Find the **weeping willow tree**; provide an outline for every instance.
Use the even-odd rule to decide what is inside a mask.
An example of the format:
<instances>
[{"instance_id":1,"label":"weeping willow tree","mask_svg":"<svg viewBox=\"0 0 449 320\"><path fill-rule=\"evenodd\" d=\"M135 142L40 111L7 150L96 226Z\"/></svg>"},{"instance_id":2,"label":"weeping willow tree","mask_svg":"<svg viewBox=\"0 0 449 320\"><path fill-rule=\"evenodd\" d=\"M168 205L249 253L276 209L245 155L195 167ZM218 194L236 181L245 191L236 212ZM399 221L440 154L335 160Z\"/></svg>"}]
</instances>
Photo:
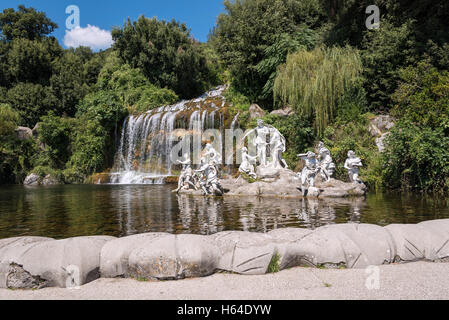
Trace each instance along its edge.
<instances>
[{"instance_id":1,"label":"weeping willow tree","mask_svg":"<svg viewBox=\"0 0 449 320\"><path fill-rule=\"evenodd\" d=\"M312 51L302 49L288 56L287 62L279 67L274 85L274 93L275 103L280 103L289 105L295 108L301 114L315 117L315 128L320 135L333 118L339 101L344 95L361 78L362 68L362 63L359 54L357 50L349 47L342 48L338 47L330 48L325 48L319 47Z\"/></svg>"}]
</instances>

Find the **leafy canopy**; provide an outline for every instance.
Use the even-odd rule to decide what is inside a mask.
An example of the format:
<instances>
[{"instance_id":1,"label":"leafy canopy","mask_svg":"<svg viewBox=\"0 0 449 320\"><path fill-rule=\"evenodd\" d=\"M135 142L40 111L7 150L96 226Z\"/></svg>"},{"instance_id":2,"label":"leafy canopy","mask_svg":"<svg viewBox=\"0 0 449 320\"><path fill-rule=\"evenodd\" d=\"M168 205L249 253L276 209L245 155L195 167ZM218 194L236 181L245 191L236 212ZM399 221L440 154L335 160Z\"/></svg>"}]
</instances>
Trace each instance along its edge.
<instances>
[{"instance_id":1,"label":"leafy canopy","mask_svg":"<svg viewBox=\"0 0 449 320\"><path fill-rule=\"evenodd\" d=\"M276 101L294 107L299 113L315 117L315 127L319 133L322 133L326 127L333 119L339 102L342 97L355 86L359 83L362 71L362 66L360 56L358 51L350 47L342 48L337 47L325 49L320 47L312 51L302 50L288 56L286 64L279 67L277 76L274 85L274 92Z\"/></svg>"}]
</instances>

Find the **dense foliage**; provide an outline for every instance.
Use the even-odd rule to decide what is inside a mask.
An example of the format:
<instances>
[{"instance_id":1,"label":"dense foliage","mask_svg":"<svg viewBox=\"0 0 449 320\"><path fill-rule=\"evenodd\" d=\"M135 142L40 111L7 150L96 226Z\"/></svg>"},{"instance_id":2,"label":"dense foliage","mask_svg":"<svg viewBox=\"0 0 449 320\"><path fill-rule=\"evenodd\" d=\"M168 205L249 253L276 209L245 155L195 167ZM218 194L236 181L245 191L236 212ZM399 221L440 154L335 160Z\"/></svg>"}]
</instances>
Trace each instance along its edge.
<instances>
[{"instance_id":1,"label":"dense foliage","mask_svg":"<svg viewBox=\"0 0 449 320\"><path fill-rule=\"evenodd\" d=\"M183 98L192 98L207 90L211 80L211 74L207 67L206 58L199 45L191 36L185 24L181 24L175 21L168 22L160 21L155 18L150 19L143 16L133 23L129 18L123 28L117 28L113 30L114 48L118 53L121 59L132 67L141 69L150 82L159 87L171 89Z\"/></svg>"},{"instance_id":2,"label":"dense foliage","mask_svg":"<svg viewBox=\"0 0 449 320\"><path fill-rule=\"evenodd\" d=\"M360 81L362 66L358 52L351 48L335 48L328 49L318 48L312 51L300 50L295 53L288 56L286 64L280 66L278 70L274 85L274 95L281 103L281 105L289 105L295 108L301 114L311 117L315 116L315 123L318 133L322 133L328 124L333 120L339 100L349 91L351 91Z\"/></svg>"},{"instance_id":3,"label":"dense foliage","mask_svg":"<svg viewBox=\"0 0 449 320\"><path fill-rule=\"evenodd\" d=\"M279 128L287 139L286 159L291 168L301 167L295 154L313 149L320 139L330 148L337 166L337 178L348 179L343 165L348 149L355 150L365 164L360 176L374 190L390 189L447 192L449 187L449 3L444 0L374 0L369 3L353 0L224 0L225 11L217 17L217 23L205 44L193 39L187 26L175 21L168 22L142 16L136 21L128 20L123 27L113 30L114 47L106 51L92 52L89 48L63 49L51 35L57 26L44 13L22 6L0 12L0 183L20 183L30 171L42 176L50 174L68 183L84 182L89 175L111 167L121 125L128 114L142 112L186 98L198 96L215 84L230 84L226 97L232 103L231 116L240 115L240 123L245 129L254 126L256 120L250 120L249 106L255 102L267 111L266 122ZM395 125L388 135L384 152L379 152L369 124L379 114L393 116ZM373 4L380 8L381 17L379 30L369 30L365 27L366 7ZM36 127L34 139L19 140L15 131L16 126ZM268 112L285 106L291 106L297 114L287 117L274 116Z\"/></svg>"}]
</instances>

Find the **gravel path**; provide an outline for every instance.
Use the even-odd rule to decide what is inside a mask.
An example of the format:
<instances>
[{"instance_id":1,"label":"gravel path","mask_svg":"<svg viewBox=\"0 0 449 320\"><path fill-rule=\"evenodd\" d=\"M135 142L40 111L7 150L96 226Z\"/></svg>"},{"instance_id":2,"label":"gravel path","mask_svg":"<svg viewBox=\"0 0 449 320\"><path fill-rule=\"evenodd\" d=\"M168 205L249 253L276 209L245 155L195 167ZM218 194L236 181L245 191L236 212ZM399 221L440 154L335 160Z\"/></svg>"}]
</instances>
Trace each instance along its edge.
<instances>
[{"instance_id":1,"label":"gravel path","mask_svg":"<svg viewBox=\"0 0 449 320\"><path fill-rule=\"evenodd\" d=\"M126 279L101 279L86 285L78 289L60 289L50 288L37 291L24 291L0 290L0 299L18 299L59 300L63 299L76 300L106 300L110 299L129 300L275 300L340 299L338 300L357 299L449 299L449 263L433 263L419 262L407 264L383 266L379 268L379 289L368 290L366 286L367 282L376 285L376 270L325 270L306 268L296 268L269 275L257 276L245 276L226 274L217 274L204 278L179 281L153 282L142 282Z\"/></svg>"}]
</instances>

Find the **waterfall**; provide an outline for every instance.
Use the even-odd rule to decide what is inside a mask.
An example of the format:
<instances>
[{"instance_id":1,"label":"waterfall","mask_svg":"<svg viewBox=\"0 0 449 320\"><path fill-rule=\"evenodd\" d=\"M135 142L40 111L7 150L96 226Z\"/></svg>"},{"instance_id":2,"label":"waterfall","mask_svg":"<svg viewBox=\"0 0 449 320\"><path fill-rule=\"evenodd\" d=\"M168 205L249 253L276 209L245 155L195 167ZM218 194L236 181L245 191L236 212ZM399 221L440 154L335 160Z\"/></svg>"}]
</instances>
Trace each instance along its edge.
<instances>
[{"instance_id":1,"label":"waterfall","mask_svg":"<svg viewBox=\"0 0 449 320\"><path fill-rule=\"evenodd\" d=\"M173 171L174 166L171 162L170 155L173 145L179 141L174 136L174 132L179 129L195 134L200 134L207 129L220 129L224 127L227 105L222 95L226 87L222 85L196 99L188 101L182 101L172 106L163 106L140 115L131 115L124 120L120 141L115 158L115 162L111 176L111 183L116 184L162 184L167 177L175 175Z\"/></svg>"}]
</instances>

